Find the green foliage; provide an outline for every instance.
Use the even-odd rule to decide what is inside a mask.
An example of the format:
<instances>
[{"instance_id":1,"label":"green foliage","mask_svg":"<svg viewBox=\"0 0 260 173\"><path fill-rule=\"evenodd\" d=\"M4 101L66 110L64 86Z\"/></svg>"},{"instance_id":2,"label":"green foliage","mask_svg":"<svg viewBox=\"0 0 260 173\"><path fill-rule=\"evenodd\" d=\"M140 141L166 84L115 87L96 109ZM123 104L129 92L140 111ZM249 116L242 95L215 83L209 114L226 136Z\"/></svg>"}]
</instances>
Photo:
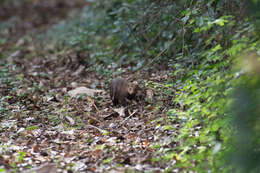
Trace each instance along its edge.
<instances>
[{"instance_id":1,"label":"green foliage","mask_svg":"<svg viewBox=\"0 0 260 173\"><path fill-rule=\"evenodd\" d=\"M30 126L25 129L28 131L30 131L38 129L38 126Z\"/></svg>"},{"instance_id":2,"label":"green foliage","mask_svg":"<svg viewBox=\"0 0 260 173\"><path fill-rule=\"evenodd\" d=\"M0 35L2 36L0 40L0 45L4 43L6 40L5 35L7 35L3 32L7 29L9 29L13 27L15 22L14 20L10 20L8 21L1 21L0 26Z\"/></svg>"},{"instance_id":3,"label":"green foliage","mask_svg":"<svg viewBox=\"0 0 260 173\"><path fill-rule=\"evenodd\" d=\"M26 156L26 152L19 152L18 155L17 160L18 162L22 162L25 156Z\"/></svg>"},{"instance_id":4,"label":"green foliage","mask_svg":"<svg viewBox=\"0 0 260 173\"><path fill-rule=\"evenodd\" d=\"M112 156L111 158L108 158L102 161L104 162L102 163L106 164L111 163L113 160Z\"/></svg>"},{"instance_id":5,"label":"green foliage","mask_svg":"<svg viewBox=\"0 0 260 173\"><path fill-rule=\"evenodd\" d=\"M230 25L227 27L237 27L236 33L231 37L232 43L229 47L222 43L217 43L213 46L209 47L205 46L203 52L201 52L201 62L183 70L183 63L174 63L175 70L172 75L180 77L176 81L177 90L174 102L179 107L171 109L168 113L172 120L180 122L182 127L179 131L178 140L182 141L182 145L175 149L180 152L181 160L185 160L185 166L192 166L195 159L199 164L191 169L199 171L202 169L207 169L216 171L233 172L234 168L238 171L242 171L236 166L232 167L230 157L236 149L233 137L237 128L242 129L244 122L248 121L244 113L237 117L237 126L232 128L232 115L229 109L234 101L231 97L234 87L238 85L242 81L246 86L249 81L244 79L238 78L236 73L230 68L235 57L242 51L249 51L258 50L259 41L254 41L257 36L254 30L255 26L245 21L241 26ZM256 171L255 167L259 161L259 156L257 152L250 153L253 148L259 148L257 141L254 141L254 146L248 146L246 142L242 143L246 146L241 145L239 150L243 152L235 156L240 159L240 163L245 162L241 165L247 165L246 170L251 170ZM248 141L258 139L258 136L250 136ZM237 105L232 110L237 110L243 105ZM257 130L251 131L247 134L256 134ZM223 29L219 28L214 28L215 32ZM246 99L241 99L240 103L243 104ZM257 105L258 101L254 101L253 105ZM247 164L249 160L253 161L249 164ZM257 113L256 109L251 112ZM244 31L251 31L245 34ZM179 57L180 60L186 57ZM255 125L249 127L259 127ZM226 23L235 23L231 21ZM257 121L251 121L253 124ZM178 162L177 166L182 164ZM243 147L248 149L242 150ZM244 106L249 109L251 107ZM206 46L209 43L205 42ZM253 96L257 95L252 93ZM246 140L241 137L240 139ZM224 24L222 27L226 27ZM252 160L252 158L257 158Z\"/></svg>"},{"instance_id":6,"label":"green foliage","mask_svg":"<svg viewBox=\"0 0 260 173\"><path fill-rule=\"evenodd\" d=\"M97 2L90 8L85 8L81 16L69 22L62 22L54 27L52 32L49 33L51 38L55 38L60 41L61 40L67 45L74 46L80 51L87 52L90 56L90 66L95 68L96 64L103 65L104 73L110 75L110 72L104 68L110 68L114 71L118 68L130 64L134 70L138 68L157 55L174 39L177 44L171 45L159 60L164 61L170 59L175 59L176 54L181 57L190 57L184 60L189 64L200 60L200 52L199 48L204 45L202 38L213 40L215 36L222 35L224 25L231 17L227 15L219 17L217 9L212 14L200 7L206 5L211 8L212 3L193 2L194 7L187 8L188 1L183 1L173 2L169 0L161 2L157 1L152 2L147 0L143 1L121 1L115 0L107 2ZM213 37L209 38L206 32L214 27L223 28L211 35ZM107 67L107 64L111 64L114 61L114 66ZM201 33L196 35L193 31Z\"/></svg>"},{"instance_id":7,"label":"green foliage","mask_svg":"<svg viewBox=\"0 0 260 173\"><path fill-rule=\"evenodd\" d=\"M13 80L14 76L13 78L9 72L8 67L8 65L2 65L2 67L0 63L0 83L2 86L3 87L12 88L13 85L12 84ZM8 110L7 107L9 105L7 101L12 99L12 97L11 95L7 95L7 96L3 93L8 91L4 90L1 90L0 93L0 115L1 115L0 117L6 114Z\"/></svg>"},{"instance_id":8,"label":"green foliage","mask_svg":"<svg viewBox=\"0 0 260 173\"><path fill-rule=\"evenodd\" d=\"M79 51L87 52L89 56L90 70L94 70L107 77L113 74L119 74L123 73L122 67L129 66L134 70L139 68L155 57L168 46L171 41L175 39L175 44L171 45L163 55L158 59L158 63L165 61L172 70L171 78L175 80L162 84L148 81L147 86L170 97L174 106L167 113L170 122L161 128L166 131L177 131L178 135L174 140L182 143L174 148L165 149L160 156L153 159L154 163L160 159L166 162L173 159L177 162L173 167L165 170L170 172L175 168L186 168L199 172L220 172L233 172L234 168L230 165L230 161L223 156L233 151L235 127L231 127L232 115L228 110L233 100L229 98L235 85L239 83L239 79L231 69L236 57L244 50L258 50L259 40L256 27L250 19L242 15L244 7L241 2L236 0L228 1L219 0L213 1L202 0L198 1L185 0L179 1L117 0L99 1L84 9L81 16L71 22L63 22L55 26L50 34L62 44L73 46ZM162 127L160 123L164 119L160 117L152 122L158 123L158 128ZM173 126L176 122L180 124L180 129ZM162 104L157 104L156 110L160 109ZM160 144L153 146L160 149ZM177 91L173 93L172 87Z\"/></svg>"},{"instance_id":9,"label":"green foliage","mask_svg":"<svg viewBox=\"0 0 260 173\"><path fill-rule=\"evenodd\" d=\"M257 36L254 30L255 26L246 21L240 26L236 25L237 21L231 15L208 19L205 17L192 18L187 21L187 28L193 28L195 41L201 37L204 39L196 43L200 45L200 50L192 49L194 45L188 42L190 50L188 54L180 54L176 61L172 65L174 70L171 77L178 77L174 83L176 90L174 101L175 108L169 110L168 114L173 122L178 122L181 124L176 141L181 141L182 145L175 148L175 152L179 153L180 157L180 161L174 167L188 166L193 170L200 172L201 170L230 171L234 168L229 165L230 162L225 155L234 151L233 146L234 145L232 136L235 130L230 123L232 121L230 112L227 111L233 101L229 98L233 90L234 84L236 80L235 75L231 69L233 58L243 51L247 48L251 50L257 50L256 46L259 43L254 41ZM235 31L232 37L224 32L226 30L231 31L231 27ZM226 35L230 40L218 36L220 33ZM197 165L194 166L194 160L196 160ZM247 35L244 31L250 31ZM186 17L190 13L185 13ZM201 20L201 24L196 22ZM198 7L197 12L201 10Z\"/></svg>"},{"instance_id":10,"label":"green foliage","mask_svg":"<svg viewBox=\"0 0 260 173\"><path fill-rule=\"evenodd\" d=\"M230 111L232 115L232 121L238 132L235 135L235 139L234 148L236 152L231 153L232 159L234 160L235 166L241 168L245 172L259 172L260 168L259 164L260 160L260 151L259 153L260 142L259 109L259 103L260 99L259 90L260 84L259 77L259 73L257 69L253 68L249 70L250 75L246 74L242 74L241 77L236 80L235 91L234 89L233 95L232 106L230 107ZM247 57L250 62L254 60ZM252 58L259 58L259 55L258 55ZM259 62L256 66L259 67ZM259 49L259 47L256 48Z\"/></svg>"}]
</instances>

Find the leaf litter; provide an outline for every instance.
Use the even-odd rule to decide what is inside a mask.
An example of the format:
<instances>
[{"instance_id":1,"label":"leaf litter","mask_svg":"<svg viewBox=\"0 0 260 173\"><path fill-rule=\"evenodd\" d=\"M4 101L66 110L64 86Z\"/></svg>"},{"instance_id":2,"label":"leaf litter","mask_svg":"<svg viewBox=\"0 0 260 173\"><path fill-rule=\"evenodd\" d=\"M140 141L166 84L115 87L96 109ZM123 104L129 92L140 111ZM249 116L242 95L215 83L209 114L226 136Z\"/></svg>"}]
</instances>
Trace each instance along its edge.
<instances>
[{"instance_id":1,"label":"leaf litter","mask_svg":"<svg viewBox=\"0 0 260 173\"><path fill-rule=\"evenodd\" d=\"M153 161L153 157L160 157L160 150L152 146L159 143L163 146L178 145L172 141L177 134L171 131L166 132L155 123L151 123L157 118L162 117L162 110L153 111L157 99L153 90L148 90L148 98L149 102L143 101L119 108L113 107L108 92L109 80L93 72L86 73L85 66L78 61L73 50L66 50L60 59L55 52L51 53L43 49L43 56L39 56L35 52L39 51L33 42L33 37L31 44L26 44L20 36L27 33L23 31L15 35L9 36L16 40L5 45L4 53L9 54L8 61L13 64L8 67L14 81L1 86L0 91L1 98L5 98L7 103L7 111L4 118L1 114L0 167L6 170L13 170L31 172L61 172L65 170L77 172L100 172L155 171L159 172L174 164L174 159L169 162L159 162ZM12 53L8 50L10 45L22 46L24 50L18 50ZM50 27L53 21L48 23L40 22L44 28ZM36 32L42 32L36 26L27 29ZM61 1L69 8L69 1ZM19 32L21 26L18 24L15 29ZM1 68L5 68L5 64L1 62ZM147 103L153 106L144 108ZM32 22L28 16L28 22ZM34 57L32 59L23 57ZM96 88L92 89L94 83Z\"/></svg>"}]
</instances>

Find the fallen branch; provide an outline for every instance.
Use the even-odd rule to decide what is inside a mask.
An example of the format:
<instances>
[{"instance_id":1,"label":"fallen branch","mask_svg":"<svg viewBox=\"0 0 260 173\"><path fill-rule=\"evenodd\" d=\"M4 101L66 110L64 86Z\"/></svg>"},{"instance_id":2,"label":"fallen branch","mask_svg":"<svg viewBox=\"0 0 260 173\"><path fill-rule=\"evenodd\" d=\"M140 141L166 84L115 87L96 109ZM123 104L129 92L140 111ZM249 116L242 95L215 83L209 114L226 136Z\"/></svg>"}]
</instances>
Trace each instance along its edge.
<instances>
[{"instance_id":1,"label":"fallen branch","mask_svg":"<svg viewBox=\"0 0 260 173\"><path fill-rule=\"evenodd\" d=\"M119 127L123 124L132 116L138 111L136 109L134 112L129 115L129 116L124 119L125 120L121 122L119 126Z\"/></svg>"},{"instance_id":2,"label":"fallen branch","mask_svg":"<svg viewBox=\"0 0 260 173\"><path fill-rule=\"evenodd\" d=\"M97 112L99 112L99 110L95 104L93 99L92 99L88 96L87 95L87 100L94 106Z\"/></svg>"}]
</instances>

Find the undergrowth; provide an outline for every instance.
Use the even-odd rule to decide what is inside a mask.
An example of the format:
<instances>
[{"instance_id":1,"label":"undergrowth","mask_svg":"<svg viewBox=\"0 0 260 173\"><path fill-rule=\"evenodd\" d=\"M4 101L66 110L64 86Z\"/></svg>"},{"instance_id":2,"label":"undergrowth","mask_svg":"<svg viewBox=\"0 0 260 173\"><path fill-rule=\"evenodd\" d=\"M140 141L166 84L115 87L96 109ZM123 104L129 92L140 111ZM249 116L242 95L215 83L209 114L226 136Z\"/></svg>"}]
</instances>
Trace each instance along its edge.
<instances>
[{"instance_id":1,"label":"undergrowth","mask_svg":"<svg viewBox=\"0 0 260 173\"><path fill-rule=\"evenodd\" d=\"M225 1L166 1L162 2L113 0L109 2L97 2L90 7L86 7L81 16L76 19L59 23L49 33L49 38L54 38L61 45L73 46L77 51L89 53L90 67L98 67L106 78L117 72L119 68L130 66L132 70L136 70L150 61L165 49L167 49L157 61L157 63L167 62L167 68L171 70L171 80L161 84L165 86L170 86L169 93L175 90L174 97L168 94L173 106L167 112L169 122L163 128L177 131L178 135L174 141L180 144L176 147L165 149L162 153L154 155L154 161L162 160L167 162L170 158L175 160L175 164L166 170L170 172L176 168L194 170L198 172L216 172L220 171L229 172L234 170L226 156L228 152L234 150L234 146L232 137L237 130L231 125L232 117L228 109L232 103L231 95L237 82L243 74L238 70L232 70L236 58L243 51L255 51L259 49L259 45L254 24L244 17L243 6L237 1L228 2L229 8ZM171 127L177 121L181 127ZM159 86L156 92L162 92ZM173 39L175 44L170 44Z\"/></svg>"}]
</instances>

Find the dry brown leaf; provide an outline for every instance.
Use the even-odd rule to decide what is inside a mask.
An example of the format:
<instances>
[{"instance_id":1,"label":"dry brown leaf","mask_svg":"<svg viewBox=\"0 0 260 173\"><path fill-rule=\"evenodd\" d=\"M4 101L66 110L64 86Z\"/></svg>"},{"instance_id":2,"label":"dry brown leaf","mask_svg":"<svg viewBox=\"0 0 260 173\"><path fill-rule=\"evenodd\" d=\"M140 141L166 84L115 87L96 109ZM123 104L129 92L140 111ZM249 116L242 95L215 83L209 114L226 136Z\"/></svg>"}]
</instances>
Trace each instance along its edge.
<instances>
[{"instance_id":1,"label":"dry brown leaf","mask_svg":"<svg viewBox=\"0 0 260 173\"><path fill-rule=\"evenodd\" d=\"M75 125L75 123L74 119L69 116L65 116L65 119L71 124L69 125L73 125L71 126Z\"/></svg>"},{"instance_id":2,"label":"dry brown leaf","mask_svg":"<svg viewBox=\"0 0 260 173\"><path fill-rule=\"evenodd\" d=\"M149 90L146 90L146 96L148 101L151 102L153 101L154 94L152 90L151 89L147 89Z\"/></svg>"},{"instance_id":3,"label":"dry brown leaf","mask_svg":"<svg viewBox=\"0 0 260 173\"><path fill-rule=\"evenodd\" d=\"M25 173L33 173L31 172L40 173L56 173L57 171L56 165L53 163L47 163L37 168L34 168L24 172Z\"/></svg>"},{"instance_id":4,"label":"dry brown leaf","mask_svg":"<svg viewBox=\"0 0 260 173\"><path fill-rule=\"evenodd\" d=\"M77 87L79 88L74 88L76 89L71 90L68 92L69 96L74 97L75 97L79 94L85 94L91 97L94 97L96 93L98 93L102 92L102 90L88 89L90 88L82 87Z\"/></svg>"},{"instance_id":5,"label":"dry brown leaf","mask_svg":"<svg viewBox=\"0 0 260 173\"><path fill-rule=\"evenodd\" d=\"M17 57L21 56L22 52L19 50L16 51L10 55L7 59L9 62L13 62L13 59Z\"/></svg>"},{"instance_id":6,"label":"dry brown leaf","mask_svg":"<svg viewBox=\"0 0 260 173\"><path fill-rule=\"evenodd\" d=\"M112 109L120 115L120 116L124 117L125 115L125 108L123 107L121 107L119 108Z\"/></svg>"},{"instance_id":7,"label":"dry brown leaf","mask_svg":"<svg viewBox=\"0 0 260 173\"><path fill-rule=\"evenodd\" d=\"M147 141L146 139L143 143L144 148L145 147L148 147L149 145L148 139Z\"/></svg>"},{"instance_id":8,"label":"dry brown leaf","mask_svg":"<svg viewBox=\"0 0 260 173\"><path fill-rule=\"evenodd\" d=\"M20 38L16 43L15 45L18 47L23 45L25 43L24 38Z\"/></svg>"},{"instance_id":9,"label":"dry brown leaf","mask_svg":"<svg viewBox=\"0 0 260 173\"><path fill-rule=\"evenodd\" d=\"M95 108L98 113L99 111L99 110L95 104L94 100L89 97L87 97L87 99Z\"/></svg>"},{"instance_id":10,"label":"dry brown leaf","mask_svg":"<svg viewBox=\"0 0 260 173\"><path fill-rule=\"evenodd\" d=\"M33 152L38 152L39 146L40 145L36 144L32 147Z\"/></svg>"},{"instance_id":11,"label":"dry brown leaf","mask_svg":"<svg viewBox=\"0 0 260 173\"><path fill-rule=\"evenodd\" d=\"M81 66L77 69L78 70L73 73L72 72L72 76L78 76L85 71L85 66L81 65L79 65Z\"/></svg>"},{"instance_id":12,"label":"dry brown leaf","mask_svg":"<svg viewBox=\"0 0 260 173\"><path fill-rule=\"evenodd\" d=\"M26 89L22 88L21 88L17 90L16 93L18 95L22 95L26 93Z\"/></svg>"}]
</instances>

